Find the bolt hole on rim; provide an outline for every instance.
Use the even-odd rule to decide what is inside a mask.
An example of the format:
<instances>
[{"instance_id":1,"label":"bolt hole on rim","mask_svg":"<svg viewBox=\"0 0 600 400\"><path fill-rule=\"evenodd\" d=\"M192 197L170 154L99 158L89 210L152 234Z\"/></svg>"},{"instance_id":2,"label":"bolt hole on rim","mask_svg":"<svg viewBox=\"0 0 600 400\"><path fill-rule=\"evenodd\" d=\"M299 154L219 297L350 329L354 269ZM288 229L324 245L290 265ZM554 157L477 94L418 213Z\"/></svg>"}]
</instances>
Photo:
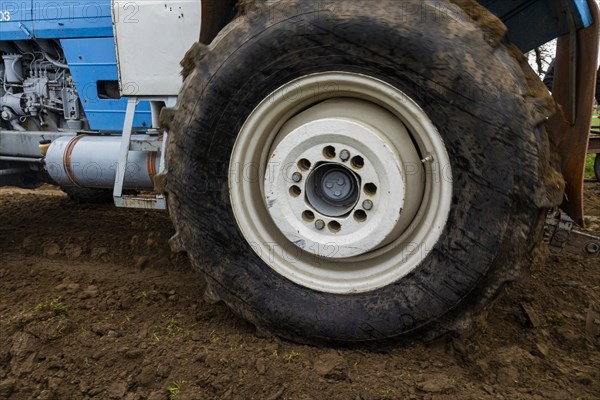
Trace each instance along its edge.
<instances>
[{"instance_id":1,"label":"bolt hole on rim","mask_svg":"<svg viewBox=\"0 0 600 400\"><path fill-rule=\"evenodd\" d=\"M352 158L351 163L351 164L354 168L359 169L363 168L365 164L364 158L360 156L356 156Z\"/></svg>"},{"instance_id":2,"label":"bolt hole on rim","mask_svg":"<svg viewBox=\"0 0 600 400\"><path fill-rule=\"evenodd\" d=\"M328 146L323 149L323 154L325 158L330 159L334 159L336 156L336 151L335 147L331 146Z\"/></svg>"},{"instance_id":3,"label":"bolt hole on rim","mask_svg":"<svg viewBox=\"0 0 600 400\"><path fill-rule=\"evenodd\" d=\"M364 187L364 192L368 195L373 196L377 194L377 187L375 184L371 183L367 183Z\"/></svg>"},{"instance_id":4,"label":"bolt hole on rim","mask_svg":"<svg viewBox=\"0 0 600 400\"><path fill-rule=\"evenodd\" d=\"M303 171L308 171L311 169L312 165L310 161L306 159L301 159L297 164L299 169Z\"/></svg>"},{"instance_id":5,"label":"bolt hole on rim","mask_svg":"<svg viewBox=\"0 0 600 400\"><path fill-rule=\"evenodd\" d=\"M310 222L314 221L315 219L315 215L312 211L306 210L308 211L303 212L302 216L305 221Z\"/></svg>"},{"instance_id":6,"label":"bolt hole on rim","mask_svg":"<svg viewBox=\"0 0 600 400\"><path fill-rule=\"evenodd\" d=\"M334 233L337 233L341 231L342 227L340 223L336 221L331 221L328 225L329 230Z\"/></svg>"},{"instance_id":7,"label":"bolt hole on rim","mask_svg":"<svg viewBox=\"0 0 600 400\"><path fill-rule=\"evenodd\" d=\"M366 212L362 210L358 210L354 212L354 218L359 222L364 222L366 221L368 217Z\"/></svg>"},{"instance_id":8,"label":"bolt hole on rim","mask_svg":"<svg viewBox=\"0 0 600 400\"><path fill-rule=\"evenodd\" d=\"M302 190L297 186L292 186L289 190L290 195L295 198L299 197L302 193Z\"/></svg>"}]
</instances>

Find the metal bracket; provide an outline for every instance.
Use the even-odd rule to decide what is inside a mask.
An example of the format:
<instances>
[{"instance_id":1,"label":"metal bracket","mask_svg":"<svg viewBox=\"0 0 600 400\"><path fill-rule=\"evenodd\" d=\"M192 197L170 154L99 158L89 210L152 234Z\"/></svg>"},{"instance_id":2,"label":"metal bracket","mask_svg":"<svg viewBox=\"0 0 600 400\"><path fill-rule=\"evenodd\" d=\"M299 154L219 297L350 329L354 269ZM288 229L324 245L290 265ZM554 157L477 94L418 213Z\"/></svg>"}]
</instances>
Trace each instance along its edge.
<instances>
[{"instance_id":1,"label":"metal bracket","mask_svg":"<svg viewBox=\"0 0 600 400\"><path fill-rule=\"evenodd\" d=\"M158 175L165 173L165 153L168 140L168 132L163 132L162 141L158 140L132 140L132 134L135 112L137 104L141 101L162 102L168 107L174 107L178 97L168 96L158 97L132 97L128 98L124 125L122 135L120 152L113 194L114 202L117 207L166 210L167 206L165 197L161 194L138 196L131 196L123 195L123 187L127 170L128 156L130 151L159 151L161 161ZM157 125L157 116L153 116L153 125ZM153 126L153 128L158 128L158 126Z\"/></svg>"},{"instance_id":2,"label":"metal bracket","mask_svg":"<svg viewBox=\"0 0 600 400\"><path fill-rule=\"evenodd\" d=\"M578 40L577 33L577 29L574 18L569 6L569 1L563 0L565 8L569 30L569 42L570 40L569 49L569 100L568 119L571 126L575 126L577 115L577 66L578 62L577 53Z\"/></svg>"},{"instance_id":3,"label":"metal bracket","mask_svg":"<svg viewBox=\"0 0 600 400\"><path fill-rule=\"evenodd\" d=\"M548 215L544 229L544 241L549 247L551 252L557 254L565 251L569 253L590 257L600 256L600 237L581 232L574 229L575 225L574 221L565 214L559 211L553 210Z\"/></svg>"}]
</instances>

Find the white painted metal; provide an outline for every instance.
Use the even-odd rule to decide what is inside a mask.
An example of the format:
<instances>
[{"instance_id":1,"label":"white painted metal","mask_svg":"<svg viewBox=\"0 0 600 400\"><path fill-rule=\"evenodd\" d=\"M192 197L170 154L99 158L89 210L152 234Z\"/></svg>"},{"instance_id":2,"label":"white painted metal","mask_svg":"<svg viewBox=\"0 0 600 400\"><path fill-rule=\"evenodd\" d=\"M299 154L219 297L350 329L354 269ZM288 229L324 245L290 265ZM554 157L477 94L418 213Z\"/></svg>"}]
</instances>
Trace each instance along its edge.
<instances>
[{"instance_id":1,"label":"white painted metal","mask_svg":"<svg viewBox=\"0 0 600 400\"><path fill-rule=\"evenodd\" d=\"M113 196L116 198L122 196L123 188L128 162L128 158L130 150L130 142L134 118L136 107L139 101L137 97L129 97L127 104L126 113L124 121L124 126L120 142L120 147L116 175L116 179L114 182Z\"/></svg>"},{"instance_id":2,"label":"white painted metal","mask_svg":"<svg viewBox=\"0 0 600 400\"><path fill-rule=\"evenodd\" d=\"M161 194L146 196L123 196L123 190L126 181L125 176L129 163L129 158L133 149L139 147L139 144L132 142L131 135L133 127L133 121L137 104L143 100L149 101L151 104L153 124L158 120L158 115L162 106L170 107L174 107L177 101L177 96L148 96L144 97L130 97L128 101L124 123L123 132L120 141L120 149L117 167L116 181L114 181L113 196L116 207L134 208L155 209L166 210L167 206L165 197ZM164 173L165 165L165 157L166 147L168 140L168 133L163 131L163 139L158 170L159 175ZM153 181L151 189L154 188Z\"/></svg>"},{"instance_id":3,"label":"white painted metal","mask_svg":"<svg viewBox=\"0 0 600 400\"><path fill-rule=\"evenodd\" d=\"M41 158L43 155L40 150L40 142L44 140L50 140L52 141L60 137L67 136L73 136L76 134L72 132L57 132L35 131L18 131L0 130L0 156L4 155L31 158Z\"/></svg>"},{"instance_id":4,"label":"white painted metal","mask_svg":"<svg viewBox=\"0 0 600 400\"><path fill-rule=\"evenodd\" d=\"M324 251L334 240L338 247L330 258L342 259L365 254L396 238L412 221L420 205L424 190L424 175L418 154L404 125L392 114L383 108L362 100L340 99L321 103L295 117L284 126L278 136L283 138L273 149L265 177L265 196L272 219L287 239L302 249L316 249L321 254L328 254ZM319 212L318 208L312 206L307 198L307 179L320 163L338 164L353 171L360 179L361 187L359 199L352 212L342 217L330 217ZM323 220L327 226L332 222L339 224L333 232L329 228L321 230L315 228L314 220ZM297 165L301 159L310 161L311 168L305 171ZM353 157L361 157L365 164L359 168L352 166ZM326 147L335 150L336 155L332 160L323 154ZM291 179L294 173L304 174L302 182L296 183ZM340 153L346 149L351 158L344 162L340 159ZM300 197L289 193L292 186L302 189ZM361 205L368 199L375 207L367 211ZM365 189L366 185L372 185L377 188L377 193L368 193ZM356 218L354 211L364 211L366 220ZM308 210L316 217L308 221L303 214ZM395 132L391 141L385 132Z\"/></svg>"},{"instance_id":5,"label":"white painted metal","mask_svg":"<svg viewBox=\"0 0 600 400\"><path fill-rule=\"evenodd\" d=\"M370 291L393 283L415 270L436 245L446 224L451 204L452 172L443 140L427 114L403 92L378 79L359 74L338 72L309 75L295 80L274 92L253 111L240 131L231 156L229 183L231 204L239 227L247 241L268 266L291 281L314 290L332 293L352 293ZM289 179L299 157L319 157L317 150L329 144L363 155L365 163L365 179L379 182L378 194L372 198L373 206L364 225L350 221L346 231L342 220L339 232L315 229L297 216L299 210L308 205L301 196L295 200L284 190L297 183ZM322 102L333 99L339 106L335 112ZM346 107L348 112L340 114Z\"/></svg>"},{"instance_id":6,"label":"white painted metal","mask_svg":"<svg viewBox=\"0 0 600 400\"><path fill-rule=\"evenodd\" d=\"M188 49L200 38L201 1L197 0L146 0L133 2L121 0L112 0L113 19L121 94L125 96L172 96L177 95L182 84L180 61Z\"/></svg>"}]
</instances>

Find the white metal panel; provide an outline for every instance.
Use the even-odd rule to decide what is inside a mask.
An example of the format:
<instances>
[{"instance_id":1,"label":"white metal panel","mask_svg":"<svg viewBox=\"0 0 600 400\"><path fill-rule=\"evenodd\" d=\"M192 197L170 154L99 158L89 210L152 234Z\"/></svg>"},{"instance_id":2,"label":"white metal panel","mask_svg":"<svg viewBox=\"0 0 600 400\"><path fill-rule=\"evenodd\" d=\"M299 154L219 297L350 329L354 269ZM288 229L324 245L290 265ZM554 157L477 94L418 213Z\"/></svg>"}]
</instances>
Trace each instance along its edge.
<instances>
[{"instance_id":1,"label":"white metal panel","mask_svg":"<svg viewBox=\"0 0 600 400\"><path fill-rule=\"evenodd\" d=\"M134 2L125 0L112 0L113 18L121 94L125 96L172 96L178 94L182 84L180 61L192 44L199 40L201 20L201 0L182 0L178 1L166 0L138 0Z\"/></svg>"}]
</instances>

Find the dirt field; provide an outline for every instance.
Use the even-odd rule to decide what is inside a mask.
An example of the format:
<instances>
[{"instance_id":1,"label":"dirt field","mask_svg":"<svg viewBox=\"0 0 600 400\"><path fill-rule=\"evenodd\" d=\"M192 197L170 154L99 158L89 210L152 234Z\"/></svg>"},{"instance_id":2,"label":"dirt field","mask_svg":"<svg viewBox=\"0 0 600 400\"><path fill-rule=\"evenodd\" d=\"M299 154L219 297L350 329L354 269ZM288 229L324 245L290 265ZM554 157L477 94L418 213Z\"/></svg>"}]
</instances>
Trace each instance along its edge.
<instances>
[{"instance_id":1,"label":"dirt field","mask_svg":"<svg viewBox=\"0 0 600 400\"><path fill-rule=\"evenodd\" d=\"M166 240L173 234L167 214L116 209L111 206L88 206L71 204L59 191L47 189L30 192L13 189L0 189L0 399L284 399L371 400L400 399L600 399L600 260L586 260L566 255L551 257L545 265L535 265L527 281L511 286L502 297L477 317L472 330L425 345L370 351L362 349L322 349L294 344L258 335L252 327L229 312L225 306L202 301L202 284L182 255L171 254ZM600 232L600 185L588 185L588 210L591 231Z\"/></svg>"}]
</instances>

